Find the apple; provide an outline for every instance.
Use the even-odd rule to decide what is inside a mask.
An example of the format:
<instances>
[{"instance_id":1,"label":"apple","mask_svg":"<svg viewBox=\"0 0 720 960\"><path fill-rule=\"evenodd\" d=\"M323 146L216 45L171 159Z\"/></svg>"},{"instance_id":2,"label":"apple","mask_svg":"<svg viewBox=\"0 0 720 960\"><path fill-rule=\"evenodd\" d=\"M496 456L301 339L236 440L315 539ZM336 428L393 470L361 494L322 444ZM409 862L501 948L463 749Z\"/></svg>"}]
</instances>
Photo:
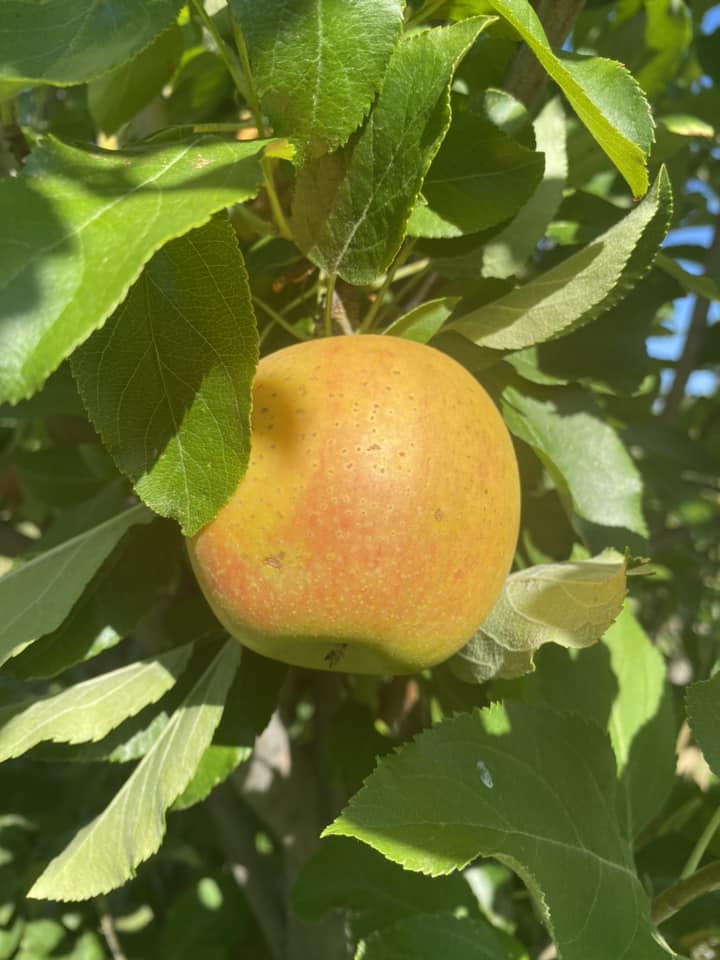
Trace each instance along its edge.
<instances>
[{"instance_id":1,"label":"apple","mask_svg":"<svg viewBox=\"0 0 720 960\"><path fill-rule=\"evenodd\" d=\"M491 609L509 572L518 536L520 497L517 463L509 433L488 394L460 364L434 348L391 336L359 335L317 339L279 350L259 361L253 388L252 447L248 469L228 503L188 544L193 569L210 606L230 634L263 655L300 666L372 674L410 674L446 659L467 642Z\"/></svg>"}]
</instances>

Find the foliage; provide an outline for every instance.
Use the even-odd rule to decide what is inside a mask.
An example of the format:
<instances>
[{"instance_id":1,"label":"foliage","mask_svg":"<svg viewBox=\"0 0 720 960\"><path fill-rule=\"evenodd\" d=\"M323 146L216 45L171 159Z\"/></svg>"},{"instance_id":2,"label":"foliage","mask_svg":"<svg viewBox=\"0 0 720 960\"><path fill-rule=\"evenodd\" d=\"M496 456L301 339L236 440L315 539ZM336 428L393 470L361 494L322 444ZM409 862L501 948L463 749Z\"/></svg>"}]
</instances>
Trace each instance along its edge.
<instances>
[{"instance_id":1,"label":"foliage","mask_svg":"<svg viewBox=\"0 0 720 960\"><path fill-rule=\"evenodd\" d=\"M0 17L0 960L202 958L421 960L442 954L449 960L591 960L720 957L720 683L720 493L718 148L720 11L707 0L557 0L316 0L98 1L6 0ZM252 654L224 634L194 583L182 541L213 518L244 475L250 447L250 390L258 357L301 339L371 332L427 342L458 360L491 391L514 438L522 475L524 516L514 567L496 607L457 656L417 677L374 677L290 669Z\"/></svg>"}]
</instances>

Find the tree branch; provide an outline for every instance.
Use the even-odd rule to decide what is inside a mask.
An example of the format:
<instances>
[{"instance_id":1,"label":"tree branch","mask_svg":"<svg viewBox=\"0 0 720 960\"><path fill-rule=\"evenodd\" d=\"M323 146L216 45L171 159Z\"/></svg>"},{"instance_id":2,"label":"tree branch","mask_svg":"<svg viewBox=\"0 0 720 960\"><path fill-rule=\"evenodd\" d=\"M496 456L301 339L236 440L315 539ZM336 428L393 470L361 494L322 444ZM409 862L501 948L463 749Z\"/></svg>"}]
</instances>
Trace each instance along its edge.
<instances>
[{"instance_id":1,"label":"tree branch","mask_svg":"<svg viewBox=\"0 0 720 960\"><path fill-rule=\"evenodd\" d=\"M682 354L677 363L673 382L666 398L662 414L663 418L667 420L675 418L680 409L690 375L697 367L702 351L710 305L710 301L704 297L697 295L693 309ZM710 276L720 273L720 228L716 225L705 262L705 274Z\"/></svg>"},{"instance_id":2,"label":"tree branch","mask_svg":"<svg viewBox=\"0 0 720 960\"><path fill-rule=\"evenodd\" d=\"M547 78L545 71L528 46L523 42L511 62L506 75L504 89L521 101L531 113L535 113L539 107ZM540 0L535 4L537 13L552 48L562 47L584 5L584 0Z\"/></svg>"},{"instance_id":3,"label":"tree branch","mask_svg":"<svg viewBox=\"0 0 720 960\"><path fill-rule=\"evenodd\" d=\"M670 918L685 906L705 894L713 891L720 890L720 861L715 861L699 870L691 876L681 880L655 897L652 903L651 913L654 924L659 924Z\"/></svg>"}]
</instances>

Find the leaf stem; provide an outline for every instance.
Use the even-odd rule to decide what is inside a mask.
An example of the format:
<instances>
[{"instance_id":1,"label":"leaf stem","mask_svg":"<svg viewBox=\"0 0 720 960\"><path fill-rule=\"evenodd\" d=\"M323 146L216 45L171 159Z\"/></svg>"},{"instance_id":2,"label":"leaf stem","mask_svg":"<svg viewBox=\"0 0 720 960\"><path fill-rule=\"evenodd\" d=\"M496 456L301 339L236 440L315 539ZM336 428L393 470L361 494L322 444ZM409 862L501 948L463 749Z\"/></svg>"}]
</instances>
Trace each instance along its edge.
<instances>
[{"instance_id":1,"label":"leaf stem","mask_svg":"<svg viewBox=\"0 0 720 960\"><path fill-rule=\"evenodd\" d=\"M275 185L273 173L273 161L269 158L264 156L261 160L261 165L263 173L264 184L274 219L277 225L279 234L285 239L292 240L292 234L281 206Z\"/></svg>"},{"instance_id":2,"label":"leaf stem","mask_svg":"<svg viewBox=\"0 0 720 960\"><path fill-rule=\"evenodd\" d=\"M110 951L113 960L126 960L126 956L123 951L117 935L112 915L109 909L107 898L105 896L97 897L95 902L99 917L100 927L103 936Z\"/></svg>"},{"instance_id":3,"label":"leaf stem","mask_svg":"<svg viewBox=\"0 0 720 960\"><path fill-rule=\"evenodd\" d=\"M244 220L246 224L255 230L258 234L266 236L277 236L277 231L274 225L260 217L243 204L237 204L233 209L234 214Z\"/></svg>"},{"instance_id":4,"label":"leaf stem","mask_svg":"<svg viewBox=\"0 0 720 960\"><path fill-rule=\"evenodd\" d=\"M245 99L252 114L260 137L266 137L266 131L263 121L262 112L256 87L250 64L246 42L238 23L233 18L233 28L235 41L246 85Z\"/></svg>"},{"instance_id":5,"label":"leaf stem","mask_svg":"<svg viewBox=\"0 0 720 960\"><path fill-rule=\"evenodd\" d=\"M684 878L655 897L652 903L651 914L653 922L658 925L673 916L688 904L706 894L720 889L720 861L714 861L696 872L692 876Z\"/></svg>"},{"instance_id":6,"label":"leaf stem","mask_svg":"<svg viewBox=\"0 0 720 960\"><path fill-rule=\"evenodd\" d=\"M193 0L193 4L208 32L212 37L236 87L245 101L250 103L248 89L244 78L239 70L232 53L223 39L201 0Z\"/></svg>"},{"instance_id":7,"label":"leaf stem","mask_svg":"<svg viewBox=\"0 0 720 960\"><path fill-rule=\"evenodd\" d=\"M713 815L708 822L691 853L686 864L681 873L681 879L686 879L696 873L699 864L715 834L720 826L720 807L718 807Z\"/></svg>"},{"instance_id":8,"label":"leaf stem","mask_svg":"<svg viewBox=\"0 0 720 960\"><path fill-rule=\"evenodd\" d=\"M295 330L291 324L287 321L285 317L274 309L259 297L253 294L252 299L254 304L266 313L273 323L278 325L284 329L289 334L299 340L305 340L309 338Z\"/></svg>"},{"instance_id":9,"label":"leaf stem","mask_svg":"<svg viewBox=\"0 0 720 960\"><path fill-rule=\"evenodd\" d=\"M415 239L410 239L402 248L389 268L381 285L376 293L375 297L358 328L358 333L366 333L373 328L377 316L383 304L385 295L392 284L400 267L404 264L411 254L415 244Z\"/></svg>"},{"instance_id":10,"label":"leaf stem","mask_svg":"<svg viewBox=\"0 0 720 960\"><path fill-rule=\"evenodd\" d=\"M336 274L333 273L328 276L326 286L324 312L324 336L332 336L333 302L334 292L336 281Z\"/></svg>"}]
</instances>

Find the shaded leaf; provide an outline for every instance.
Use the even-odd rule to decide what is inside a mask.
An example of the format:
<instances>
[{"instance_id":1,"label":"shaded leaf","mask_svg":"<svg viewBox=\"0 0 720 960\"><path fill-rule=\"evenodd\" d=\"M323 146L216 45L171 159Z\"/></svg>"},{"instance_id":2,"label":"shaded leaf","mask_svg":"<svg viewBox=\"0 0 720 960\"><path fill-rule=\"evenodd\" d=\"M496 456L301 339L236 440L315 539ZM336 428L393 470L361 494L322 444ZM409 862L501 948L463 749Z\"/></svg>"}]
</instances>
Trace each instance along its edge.
<instances>
[{"instance_id":1,"label":"shaded leaf","mask_svg":"<svg viewBox=\"0 0 720 960\"><path fill-rule=\"evenodd\" d=\"M100 740L115 727L161 697L175 682L177 676L187 664L193 646L188 646L172 650L152 659L134 663L67 688L60 692L11 706L0 710L0 761L19 756L40 742L47 740L74 744Z\"/></svg>"},{"instance_id":2,"label":"shaded leaf","mask_svg":"<svg viewBox=\"0 0 720 960\"><path fill-rule=\"evenodd\" d=\"M594 241L546 272L495 301L463 315L462 300L455 312L460 316L448 326L478 344L496 349L519 349L556 338L592 321L620 300L649 269L668 228L672 209L672 195L667 174L662 170L648 196L618 223Z\"/></svg>"},{"instance_id":3,"label":"shaded leaf","mask_svg":"<svg viewBox=\"0 0 720 960\"><path fill-rule=\"evenodd\" d=\"M478 855L494 856L520 875L529 888L564 960L607 960L608 956L656 960L669 955L655 939L650 921L648 899L635 871L630 850L621 836L615 817L615 761L604 733L575 717L571 723L549 711L520 704L495 705L484 711L447 720L425 732L380 765L326 833L356 837L408 869L436 876L464 866Z\"/></svg>"},{"instance_id":4,"label":"shaded leaf","mask_svg":"<svg viewBox=\"0 0 720 960\"><path fill-rule=\"evenodd\" d=\"M545 158L544 174L531 197L510 223L484 245L482 256L482 272L484 276L503 278L518 274L542 237L560 204L567 176L567 165L565 115L558 99L552 99L544 106L533 124L537 151L543 153Z\"/></svg>"},{"instance_id":5,"label":"shaded leaf","mask_svg":"<svg viewBox=\"0 0 720 960\"><path fill-rule=\"evenodd\" d=\"M258 355L258 343L247 278L242 257L227 217L217 216L208 224L172 241L156 253L116 314L73 355L72 365L81 396L105 444L121 470L134 482L137 493L156 513L177 519L188 537L211 520L233 492L247 466L250 441L250 391Z\"/></svg>"},{"instance_id":6,"label":"shaded leaf","mask_svg":"<svg viewBox=\"0 0 720 960\"><path fill-rule=\"evenodd\" d=\"M453 912L463 908L468 911L474 907L474 897L468 885L460 875L433 879L409 872L381 856L374 850L354 840L332 837L322 841L318 850L303 866L292 890L292 907L304 921L316 922L332 909L348 910L354 936L359 938L417 914Z\"/></svg>"},{"instance_id":7,"label":"shaded leaf","mask_svg":"<svg viewBox=\"0 0 720 960\"><path fill-rule=\"evenodd\" d=\"M626 566L623 557L611 549L590 560L539 565L511 574L507 579L499 599L473 638L448 663L457 676L469 682L484 682L494 676L507 677L522 675L533 668L534 653L544 644L553 643L570 648L582 648L596 643L619 614L625 595Z\"/></svg>"},{"instance_id":8,"label":"shaded leaf","mask_svg":"<svg viewBox=\"0 0 720 960\"><path fill-rule=\"evenodd\" d=\"M0 78L21 87L33 82L61 85L77 84L98 76L134 57L162 30L170 25L182 6L182 0L102 0L89 4L84 0L44 0L40 3L29 3L24 0L7 0L3 5L3 27L0 31Z\"/></svg>"},{"instance_id":9,"label":"shaded leaf","mask_svg":"<svg viewBox=\"0 0 720 960\"><path fill-rule=\"evenodd\" d=\"M408 225L408 235L434 238L459 236L483 230L513 216L531 195L542 177L544 166L544 155L520 144L482 113L464 109L455 111L449 130L423 181L421 201L414 207Z\"/></svg>"},{"instance_id":10,"label":"shaded leaf","mask_svg":"<svg viewBox=\"0 0 720 960\"><path fill-rule=\"evenodd\" d=\"M706 760L716 776L720 776L720 671L710 679L689 685L686 691L687 716L694 736L704 755Z\"/></svg>"},{"instance_id":11,"label":"shaded leaf","mask_svg":"<svg viewBox=\"0 0 720 960\"><path fill-rule=\"evenodd\" d=\"M506 933L490 925L488 921L459 916L431 914L414 916L371 934L356 955L357 960L434 960L441 955L457 960L527 960L528 954L525 948Z\"/></svg>"},{"instance_id":12,"label":"shaded leaf","mask_svg":"<svg viewBox=\"0 0 720 960\"><path fill-rule=\"evenodd\" d=\"M419 192L422 180L444 137L450 121L449 86L456 64L491 18L473 18L446 28L438 28L411 35L395 48L378 98L363 129L346 147L306 164L298 174L293 209L293 231L299 245L311 260L332 275L336 273L353 284L368 283L385 270L400 247L412 206Z\"/></svg>"},{"instance_id":13,"label":"shaded leaf","mask_svg":"<svg viewBox=\"0 0 720 960\"><path fill-rule=\"evenodd\" d=\"M137 505L95 526L50 550L14 567L0 579L0 607L3 611L3 622L0 626L0 664L40 637L59 627L81 595L90 580L126 532L134 525L149 523L153 516L143 505Z\"/></svg>"},{"instance_id":14,"label":"shaded leaf","mask_svg":"<svg viewBox=\"0 0 720 960\"><path fill-rule=\"evenodd\" d=\"M573 508L578 515L594 523L609 527L621 527L644 536L647 531L642 511L642 480L638 471L614 428L609 424L591 396L577 388L547 389L532 396L509 386L503 393L502 407L505 420L512 433L530 445L548 468L560 492L569 496Z\"/></svg>"},{"instance_id":15,"label":"shaded leaf","mask_svg":"<svg viewBox=\"0 0 720 960\"><path fill-rule=\"evenodd\" d=\"M396 336L422 343L428 343L440 330L451 314L459 298L449 297L427 301L396 320L383 332L388 335Z\"/></svg>"},{"instance_id":16,"label":"shaded leaf","mask_svg":"<svg viewBox=\"0 0 720 960\"><path fill-rule=\"evenodd\" d=\"M559 86L589 131L623 176L636 197L645 193L648 187L646 160L653 142L653 123L649 106L637 82L620 62L597 57L586 57L564 52L555 55L549 45L541 23L528 0L490 0L492 7L514 27L550 76Z\"/></svg>"},{"instance_id":17,"label":"shaded leaf","mask_svg":"<svg viewBox=\"0 0 720 960\"><path fill-rule=\"evenodd\" d=\"M155 38L152 43L129 62L93 81L88 86L88 108L98 128L106 134L112 134L128 121L155 96L159 94L179 62L183 47L182 34L179 28L175 25L164 31Z\"/></svg>"},{"instance_id":18,"label":"shaded leaf","mask_svg":"<svg viewBox=\"0 0 720 960\"><path fill-rule=\"evenodd\" d=\"M88 899L122 885L134 875L137 866L158 850L165 830L165 813L190 780L221 718L224 700L239 660L241 647L233 640L229 640L202 675L149 751L105 810L77 833L66 849L51 861L29 892L28 897L63 901Z\"/></svg>"},{"instance_id":19,"label":"shaded leaf","mask_svg":"<svg viewBox=\"0 0 720 960\"><path fill-rule=\"evenodd\" d=\"M32 153L19 178L0 181L0 284L5 308L0 323L0 399L15 401L34 392L60 363L102 323L124 298L145 263L164 243L207 221L214 212L254 195L262 179L259 160L268 142L226 142L212 136L198 136L188 143L156 143L121 151L80 150L50 138Z\"/></svg>"},{"instance_id":20,"label":"shaded leaf","mask_svg":"<svg viewBox=\"0 0 720 960\"><path fill-rule=\"evenodd\" d=\"M362 122L380 85L389 59L402 27L402 3L398 0L315 0L311 3L289 3L285 0L230 0L230 7L242 30L261 102L276 134L291 137L311 157L339 147Z\"/></svg>"}]
</instances>

